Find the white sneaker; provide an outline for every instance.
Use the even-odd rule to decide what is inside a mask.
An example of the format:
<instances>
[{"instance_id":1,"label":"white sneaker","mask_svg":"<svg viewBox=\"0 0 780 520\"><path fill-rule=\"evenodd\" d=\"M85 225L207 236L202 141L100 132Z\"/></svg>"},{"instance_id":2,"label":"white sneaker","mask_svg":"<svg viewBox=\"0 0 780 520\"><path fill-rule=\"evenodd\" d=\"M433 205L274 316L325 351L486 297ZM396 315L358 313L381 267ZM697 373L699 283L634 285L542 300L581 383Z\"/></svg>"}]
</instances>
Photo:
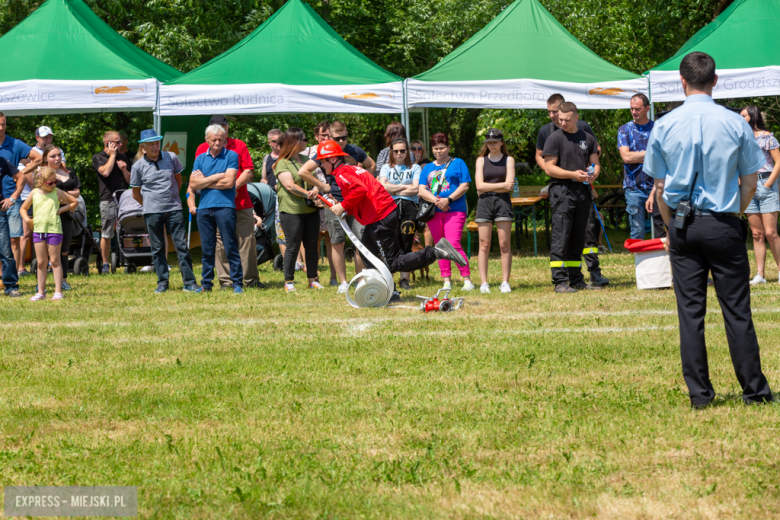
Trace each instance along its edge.
<instances>
[{"instance_id":1,"label":"white sneaker","mask_svg":"<svg viewBox=\"0 0 780 520\"><path fill-rule=\"evenodd\" d=\"M153 272L154 270L154 266L145 266L139 271L144 273Z\"/></svg>"},{"instance_id":2,"label":"white sneaker","mask_svg":"<svg viewBox=\"0 0 780 520\"><path fill-rule=\"evenodd\" d=\"M445 281L442 288L447 290L451 290L452 289L452 285L450 281L447 281L446 283Z\"/></svg>"},{"instance_id":3,"label":"white sneaker","mask_svg":"<svg viewBox=\"0 0 780 520\"><path fill-rule=\"evenodd\" d=\"M488 282L480 285L480 293L487 294L491 293Z\"/></svg>"},{"instance_id":4,"label":"white sneaker","mask_svg":"<svg viewBox=\"0 0 780 520\"><path fill-rule=\"evenodd\" d=\"M473 283L469 280L465 280L464 283L462 290L465 291L470 291L474 289L475 287Z\"/></svg>"},{"instance_id":5,"label":"white sneaker","mask_svg":"<svg viewBox=\"0 0 780 520\"><path fill-rule=\"evenodd\" d=\"M505 281L500 285L500 292L503 293L510 293L511 291L511 287L509 283Z\"/></svg>"},{"instance_id":6,"label":"white sneaker","mask_svg":"<svg viewBox=\"0 0 780 520\"><path fill-rule=\"evenodd\" d=\"M347 292L349 284L347 283L349 282L342 282L338 287L337 293L339 294L343 294Z\"/></svg>"},{"instance_id":7,"label":"white sneaker","mask_svg":"<svg viewBox=\"0 0 780 520\"><path fill-rule=\"evenodd\" d=\"M749 283L752 285L764 284L766 283L766 279L760 275L757 274Z\"/></svg>"}]
</instances>

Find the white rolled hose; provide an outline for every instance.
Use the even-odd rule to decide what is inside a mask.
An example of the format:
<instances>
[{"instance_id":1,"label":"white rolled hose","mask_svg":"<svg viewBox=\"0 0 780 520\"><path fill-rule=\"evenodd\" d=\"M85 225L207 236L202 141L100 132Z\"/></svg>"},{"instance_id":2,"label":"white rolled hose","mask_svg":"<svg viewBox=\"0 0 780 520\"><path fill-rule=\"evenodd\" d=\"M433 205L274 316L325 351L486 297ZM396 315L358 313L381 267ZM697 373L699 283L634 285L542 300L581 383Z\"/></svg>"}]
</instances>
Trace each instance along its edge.
<instances>
[{"instance_id":1,"label":"white rolled hose","mask_svg":"<svg viewBox=\"0 0 780 520\"><path fill-rule=\"evenodd\" d=\"M344 217L348 214L344 213L339 218L339 222L347 235L364 258L368 260L377 269L364 269L350 280L346 293L346 301L355 308L374 307L384 307L388 305L392 296L394 287L394 280L392 275L385 263L372 254L352 232L349 225L345 222ZM354 300L349 294L354 283L355 287ZM333 205L329 200L319 196L328 206Z\"/></svg>"}]
</instances>

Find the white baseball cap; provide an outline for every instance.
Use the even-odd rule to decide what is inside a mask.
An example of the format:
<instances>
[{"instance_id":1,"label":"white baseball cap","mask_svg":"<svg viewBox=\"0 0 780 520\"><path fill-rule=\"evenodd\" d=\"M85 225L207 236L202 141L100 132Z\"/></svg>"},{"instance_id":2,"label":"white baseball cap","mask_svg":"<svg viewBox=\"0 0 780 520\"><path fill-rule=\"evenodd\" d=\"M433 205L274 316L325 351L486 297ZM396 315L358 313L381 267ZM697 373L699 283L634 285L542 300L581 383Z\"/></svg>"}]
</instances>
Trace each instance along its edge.
<instances>
[{"instance_id":1,"label":"white baseball cap","mask_svg":"<svg viewBox=\"0 0 780 520\"><path fill-rule=\"evenodd\" d=\"M37 129L35 133L37 137L44 137L50 135L54 135L53 132L50 127L46 126L42 126Z\"/></svg>"}]
</instances>

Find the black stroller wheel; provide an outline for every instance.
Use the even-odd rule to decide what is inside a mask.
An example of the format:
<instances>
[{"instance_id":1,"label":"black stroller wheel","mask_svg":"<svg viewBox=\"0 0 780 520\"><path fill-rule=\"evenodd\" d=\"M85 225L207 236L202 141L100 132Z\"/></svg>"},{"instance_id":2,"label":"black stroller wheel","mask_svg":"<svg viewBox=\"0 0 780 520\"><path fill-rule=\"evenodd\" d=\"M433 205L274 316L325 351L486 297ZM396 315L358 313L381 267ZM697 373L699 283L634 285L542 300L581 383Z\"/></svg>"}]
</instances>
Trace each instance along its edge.
<instances>
[{"instance_id":1,"label":"black stroller wheel","mask_svg":"<svg viewBox=\"0 0 780 520\"><path fill-rule=\"evenodd\" d=\"M35 276L37 276L37 258L33 258L31 262L30 269L30 273L34 275Z\"/></svg>"},{"instance_id":2,"label":"black stroller wheel","mask_svg":"<svg viewBox=\"0 0 780 520\"><path fill-rule=\"evenodd\" d=\"M118 257L116 253L111 251L110 256L110 269L111 273L115 273L118 266Z\"/></svg>"},{"instance_id":3,"label":"black stroller wheel","mask_svg":"<svg viewBox=\"0 0 780 520\"><path fill-rule=\"evenodd\" d=\"M74 260L73 269L73 273L77 275L85 276L89 276L89 266L87 261L83 258L78 258Z\"/></svg>"},{"instance_id":4,"label":"black stroller wheel","mask_svg":"<svg viewBox=\"0 0 780 520\"><path fill-rule=\"evenodd\" d=\"M131 274L136 272L138 270L137 269L136 265L132 263L128 263L128 264L125 268L125 274Z\"/></svg>"}]
</instances>

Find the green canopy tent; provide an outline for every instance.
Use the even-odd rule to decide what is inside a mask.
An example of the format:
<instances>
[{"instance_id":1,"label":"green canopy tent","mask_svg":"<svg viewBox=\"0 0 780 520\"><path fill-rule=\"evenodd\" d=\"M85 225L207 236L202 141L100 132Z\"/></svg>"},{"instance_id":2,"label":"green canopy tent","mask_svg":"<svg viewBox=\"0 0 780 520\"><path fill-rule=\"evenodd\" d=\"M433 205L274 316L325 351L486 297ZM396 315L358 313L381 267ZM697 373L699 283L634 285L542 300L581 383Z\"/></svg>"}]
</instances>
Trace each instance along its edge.
<instances>
[{"instance_id":1,"label":"green canopy tent","mask_svg":"<svg viewBox=\"0 0 780 520\"><path fill-rule=\"evenodd\" d=\"M159 82L177 78L181 73L139 49L104 22L81 0L48 0L29 16L0 39L0 54L3 58L0 70L0 111L8 115L31 115L126 111L153 111L157 104Z\"/></svg>"},{"instance_id":2,"label":"green canopy tent","mask_svg":"<svg viewBox=\"0 0 780 520\"><path fill-rule=\"evenodd\" d=\"M681 47L675 55L649 71L650 83L653 102L679 101L685 99L680 80L679 65L684 56L695 51L705 52L715 59L719 78L712 95L716 98L733 98L780 95L780 50L772 43L772 36L780 25L780 0L736 0L712 22L701 29Z\"/></svg>"},{"instance_id":3,"label":"green canopy tent","mask_svg":"<svg viewBox=\"0 0 780 520\"><path fill-rule=\"evenodd\" d=\"M582 108L628 108L631 96L639 92L647 92L647 80L638 75L620 68L602 59L574 37L536 0L516 0L481 30L429 70L405 81L407 106L411 108L423 107L494 108L522 108L533 109L546 108L546 100L553 93L559 93ZM488 57L501 55L499 63Z\"/></svg>"},{"instance_id":4,"label":"green canopy tent","mask_svg":"<svg viewBox=\"0 0 780 520\"><path fill-rule=\"evenodd\" d=\"M166 150L183 151L179 158L183 165L192 164L197 143L202 142L203 132L211 114L345 113L404 113L402 79L375 64L343 39L308 5L300 0L290 0L249 35L230 49L198 68L161 86L159 112L164 137L163 146Z\"/></svg>"},{"instance_id":5,"label":"green canopy tent","mask_svg":"<svg viewBox=\"0 0 780 520\"><path fill-rule=\"evenodd\" d=\"M210 114L215 113L236 114L337 112L342 113L403 113L402 79L376 65L339 36L312 8L300 0L290 0L248 36L227 51L198 68L162 86L159 111L161 116Z\"/></svg>"}]
</instances>

